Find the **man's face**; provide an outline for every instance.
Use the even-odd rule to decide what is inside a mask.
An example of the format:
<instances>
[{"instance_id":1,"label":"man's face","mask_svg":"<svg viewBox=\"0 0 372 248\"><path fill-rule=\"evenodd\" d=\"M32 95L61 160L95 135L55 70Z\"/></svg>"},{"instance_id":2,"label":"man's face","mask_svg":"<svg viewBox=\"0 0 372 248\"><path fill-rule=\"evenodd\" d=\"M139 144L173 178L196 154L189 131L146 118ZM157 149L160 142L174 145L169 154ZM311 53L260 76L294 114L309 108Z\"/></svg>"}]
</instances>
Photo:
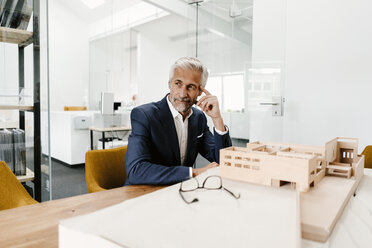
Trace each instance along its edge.
<instances>
[{"instance_id":1,"label":"man's face","mask_svg":"<svg viewBox=\"0 0 372 248\"><path fill-rule=\"evenodd\" d=\"M201 73L197 71L185 69L177 68L174 73L173 77L169 82L169 86L170 92L169 99L173 106L176 110L185 114L191 109L192 105L196 102L196 98L201 95L200 87L201 77Z\"/></svg>"}]
</instances>

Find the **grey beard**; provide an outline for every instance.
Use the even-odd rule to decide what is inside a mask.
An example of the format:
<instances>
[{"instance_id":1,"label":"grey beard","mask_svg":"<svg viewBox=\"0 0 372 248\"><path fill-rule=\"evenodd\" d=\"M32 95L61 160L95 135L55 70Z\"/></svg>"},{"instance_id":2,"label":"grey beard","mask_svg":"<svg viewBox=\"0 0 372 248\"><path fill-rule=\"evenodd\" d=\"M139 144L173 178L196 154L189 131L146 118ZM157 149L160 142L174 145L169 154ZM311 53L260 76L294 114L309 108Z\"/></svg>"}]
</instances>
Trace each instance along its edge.
<instances>
[{"instance_id":1,"label":"grey beard","mask_svg":"<svg viewBox=\"0 0 372 248\"><path fill-rule=\"evenodd\" d=\"M189 105L187 106L174 106L177 111L180 112L187 112L192 106L193 105Z\"/></svg>"},{"instance_id":2,"label":"grey beard","mask_svg":"<svg viewBox=\"0 0 372 248\"><path fill-rule=\"evenodd\" d=\"M191 110L192 105L193 105L191 101L192 100L188 98L178 99L176 100L181 100L185 101L185 100L189 102L190 103L185 105L179 106L178 107L175 103L175 98L172 98L171 96L171 102L174 108L179 112L187 112L190 108Z\"/></svg>"}]
</instances>

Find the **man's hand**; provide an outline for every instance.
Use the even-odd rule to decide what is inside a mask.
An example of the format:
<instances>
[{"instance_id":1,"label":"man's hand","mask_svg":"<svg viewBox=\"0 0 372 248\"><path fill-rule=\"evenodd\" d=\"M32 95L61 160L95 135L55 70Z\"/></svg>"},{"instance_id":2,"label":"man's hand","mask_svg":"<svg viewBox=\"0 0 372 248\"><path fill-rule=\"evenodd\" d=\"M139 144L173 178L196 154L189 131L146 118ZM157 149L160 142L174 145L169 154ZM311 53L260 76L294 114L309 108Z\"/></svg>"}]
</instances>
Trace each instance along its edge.
<instances>
[{"instance_id":1,"label":"man's hand","mask_svg":"<svg viewBox=\"0 0 372 248\"><path fill-rule=\"evenodd\" d=\"M214 162L212 163L211 163L202 168L194 169L193 170L193 177L195 177L202 173L211 168L219 166L218 165L218 163Z\"/></svg>"},{"instance_id":2,"label":"man's hand","mask_svg":"<svg viewBox=\"0 0 372 248\"><path fill-rule=\"evenodd\" d=\"M204 95L199 101L198 99L197 106L198 106L209 116L213 119L213 118L217 118L221 117L218 100L216 96L211 95L211 93L201 86L200 85L200 90L205 93L205 97Z\"/></svg>"},{"instance_id":3,"label":"man's hand","mask_svg":"<svg viewBox=\"0 0 372 248\"><path fill-rule=\"evenodd\" d=\"M204 88L205 87L200 86L200 90L205 93L205 96L204 96L198 101L196 105L200 107L207 115L211 117L213 122L216 129L220 131L226 131L225 128L222 117L220 112L218 100L216 96L211 95L211 93Z\"/></svg>"}]
</instances>

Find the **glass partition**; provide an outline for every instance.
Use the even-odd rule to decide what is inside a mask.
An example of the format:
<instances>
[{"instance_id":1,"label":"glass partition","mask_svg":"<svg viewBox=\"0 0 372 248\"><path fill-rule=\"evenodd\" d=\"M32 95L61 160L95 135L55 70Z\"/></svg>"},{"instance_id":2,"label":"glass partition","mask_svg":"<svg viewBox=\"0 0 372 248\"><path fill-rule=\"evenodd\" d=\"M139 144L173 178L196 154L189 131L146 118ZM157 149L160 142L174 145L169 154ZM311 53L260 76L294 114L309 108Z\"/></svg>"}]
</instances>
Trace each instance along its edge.
<instances>
[{"instance_id":1,"label":"glass partition","mask_svg":"<svg viewBox=\"0 0 372 248\"><path fill-rule=\"evenodd\" d=\"M244 112L245 107L245 96L246 86L245 81L246 75L245 68L245 64L251 61L252 41L252 32L253 4L252 0L242 0L238 1L234 0L223 1L219 0L214 0L210 1L201 1L191 4L197 9L198 33L197 44L192 45L199 57L207 66L210 70L210 78L207 87L211 87L212 93L220 96L220 101L222 112ZM200 6L196 7L197 3Z\"/></svg>"}]
</instances>

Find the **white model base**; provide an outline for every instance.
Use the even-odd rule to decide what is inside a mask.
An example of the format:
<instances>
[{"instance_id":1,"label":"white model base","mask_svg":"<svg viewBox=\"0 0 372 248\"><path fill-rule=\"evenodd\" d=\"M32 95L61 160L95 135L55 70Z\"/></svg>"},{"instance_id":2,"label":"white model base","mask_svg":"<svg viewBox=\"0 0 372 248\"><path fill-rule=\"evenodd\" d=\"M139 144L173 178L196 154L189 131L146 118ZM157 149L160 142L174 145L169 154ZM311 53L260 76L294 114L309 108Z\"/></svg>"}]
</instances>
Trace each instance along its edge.
<instances>
[{"instance_id":1,"label":"white model base","mask_svg":"<svg viewBox=\"0 0 372 248\"><path fill-rule=\"evenodd\" d=\"M196 197L200 200L192 204L186 204L179 195L179 184L174 185L163 189L90 214L62 221L59 226L59 248L88 247L161 247L165 248L184 247L284 247L288 248L300 246L300 226L297 206L299 193L295 191L265 187L239 182L224 180L222 185L235 193L241 193L241 198L237 200L224 190L204 190L200 189L193 192L185 193L185 198ZM199 176L198 180L201 184L206 176L219 173L218 168L214 168Z\"/></svg>"}]
</instances>

